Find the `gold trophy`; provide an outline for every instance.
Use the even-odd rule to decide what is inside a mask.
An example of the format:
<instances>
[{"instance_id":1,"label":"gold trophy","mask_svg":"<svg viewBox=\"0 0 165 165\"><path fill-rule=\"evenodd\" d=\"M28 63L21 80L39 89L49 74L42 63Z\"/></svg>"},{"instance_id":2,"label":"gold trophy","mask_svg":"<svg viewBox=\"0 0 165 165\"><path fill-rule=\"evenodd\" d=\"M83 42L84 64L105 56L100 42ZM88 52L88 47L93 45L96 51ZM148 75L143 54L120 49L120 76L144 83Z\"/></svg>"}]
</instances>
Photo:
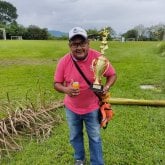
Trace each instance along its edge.
<instances>
[{"instance_id":1,"label":"gold trophy","mask_svg":"<svg viewBox=\"0 0 165 165\"><path fill-rule=\"evenodd\" d=\"M97 57L99 58L94 59L92 63L92 67L94 74L94 81L91 88L92 88L93 91L98 92L103 92L103 85L101 85L101 79L104 73L105 73L109 66L109 60L104 56L106 48L107 50L108 48L107 39L109 32L105 27L102 32L101 30L102 39L100 48L101 52L101 56Z\"/></svg>"}]
</instances>

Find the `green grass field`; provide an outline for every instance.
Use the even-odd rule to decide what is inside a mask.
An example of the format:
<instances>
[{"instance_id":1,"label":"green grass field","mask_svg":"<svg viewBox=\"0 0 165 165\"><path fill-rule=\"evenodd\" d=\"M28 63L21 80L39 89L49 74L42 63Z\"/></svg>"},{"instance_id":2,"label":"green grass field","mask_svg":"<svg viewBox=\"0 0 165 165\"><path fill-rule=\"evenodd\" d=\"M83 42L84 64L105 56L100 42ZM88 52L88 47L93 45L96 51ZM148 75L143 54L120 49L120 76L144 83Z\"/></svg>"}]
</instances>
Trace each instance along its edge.
<instances>
[{"instance_id":1,"label":"green grass field","mask_svg":"<svg viewBox=\"0 0 165 165\"><path fill-rule=\"evenodd\" d=\"M63 94L56 93L53 88L53 75L58 61L68 50L67 41L0 41L0 106L3 106L8 100L22 104L29 102L33 102L37 105L40 101L41 93L46 105L63 98ZM137 164L152 165L165 164L165 123L164 119L165 113L165 107L130 106L118 105L113 105L115 116L106 130L102 130L103 147L105 163L107 165L128 165ZM109 42L109 48L106 52L106 56L110 59L117 72L118 78L117 82L111 90L112 97L138 99L165 100L165 57L160 55L157 50L158 42L128 42L124 43L116 42ZM26 138L22 141L24 149L20 152L12 153L11 158L3 157L0 161L1 164L22 165L34 165L41 164L45 165L54 164L61 165L63 164L68 165L73 164L73 152L69 142L67 124L65 118L65 113L63 107L56 112L64 118L64 123L54 127L51 137L42 143L36 143L35 140L31 140ZM151 84L156 86L159 90L144 90L140 89L140 84ZM91 42L91 47L99 50L100 42ZM89 160L87 137L85 133L85 140L88 162ZM2 112L0 116L3 117Z\"/></svg>"}]
</instances>

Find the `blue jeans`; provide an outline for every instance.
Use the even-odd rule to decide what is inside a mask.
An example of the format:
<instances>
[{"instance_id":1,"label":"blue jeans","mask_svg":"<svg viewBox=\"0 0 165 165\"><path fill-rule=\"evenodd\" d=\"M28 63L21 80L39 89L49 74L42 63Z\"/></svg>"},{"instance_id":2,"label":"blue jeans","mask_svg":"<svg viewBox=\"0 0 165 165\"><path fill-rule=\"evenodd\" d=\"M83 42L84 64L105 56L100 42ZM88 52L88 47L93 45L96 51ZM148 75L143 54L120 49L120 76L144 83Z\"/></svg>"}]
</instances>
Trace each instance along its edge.
<instances>
[{"instance_id":1,"label":"blue jeans","mask_svg":"<svg viewBox=\"0 0 165 165\"><path fill-rule=\"evenodd\" d=\"M85 158L84 140L83 137L83 122L85 125L89 141L90 157L90 159L91 165L103 165L102 146L102 144L100 134L100 126L98 118L98 109L93 111L93 112L81 115L77 114L66 108L66 115L70 131L70 142L73 147L75 152L74 154L74 158L77 160L84 160Z\"/></svg>"}]
</instances>

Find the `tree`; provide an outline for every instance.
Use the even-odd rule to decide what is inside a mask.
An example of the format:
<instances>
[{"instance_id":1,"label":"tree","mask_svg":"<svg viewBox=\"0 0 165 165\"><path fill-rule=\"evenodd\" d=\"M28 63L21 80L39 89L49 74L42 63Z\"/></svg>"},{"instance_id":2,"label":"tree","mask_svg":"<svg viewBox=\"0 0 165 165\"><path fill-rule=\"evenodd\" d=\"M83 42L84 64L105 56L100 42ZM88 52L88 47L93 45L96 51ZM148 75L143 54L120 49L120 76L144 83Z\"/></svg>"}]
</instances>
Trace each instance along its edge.
<instances>
[{"instance_id":1,"label":"tree","mask_svg":"<svg viewBox=\"0 0 165 165\"><path fill-rule=\"evenodd\" d=\"M88 38L92 40L100 40L100 36L98 31L96 30L98 29L88 29L87 31L86 29L88 36Z\"/></svg>"},{"instance_id":2,"label":"tree","mask_svg":"<svg viewBox=\"0 0 165 165\"><path fill-rule=\"evenodd\" d=\"M160 40L164 40L165 34L165 28L161 28L159 29L158 30L158 39Z\"/></svg>"},{"instance_id":3,"label":"tree","mask_svg":"<svg viewBox=\"0 0 165 165\"><path fill-rule=\"evenodd\" d=\"M109 32L109 34L107 40L111 40L115 37L116 33L114 29L112 27L108 27L106 28Z\"/></svg>"},{"instance_id":4,"label":"tree","mask_svg":"<svg viewBox=\"0 0 165 165\"><path fill-rule=\"evenodd\" d=\"M144 36L146 28L145 29L144 25L140 24L140 25L134 27L133 29L137 31L137 40L143 40L145 36Z\"/></svg>"},{"instance_id":5,"label":"tree","mask_svg":"<svg viewBox=\"0 0 165 165\"><path fill-rule=\"evenodd\" d=\"M101 30L93 29L89 29L87 30L88 36L90 39L94 39L101 40L102 38L101 33L100 35L101 31L105 30L102 28ZM114 30L110 27L105 28L109 31L109 34L107 40L112 40L112 37L113 39L116 34Z\"/></svg>"},{"instance_id":6,"label":"tree","mask_svg":"<svg viewBox=\"0 0 165 165\"><path fill-rule=\"evenodd\" d=\"M27 29L26 36L25 34L25 39L36 40L44 40L48 39L49 36L48 32L49 31L45 28L42 29L37 26L33 25L30 25Z\"/></svg>"},{"instance_id":7,"label":"tree","mask_svg":"<svg viewBox=\"0 0 165 165\"><path fill-rule=\"evenodd\" d=\"M133 29L132 30L128 30L125 34L122 35L127 39L129 39L129 38L137 40L138 34L137 30Z\"/></svg>"},{"instance_id":8,"label":"tree","mask_svg":"<svg viewBox=\"0 0 165 165\"><path fill-rule=\"evenodd\" d=\"M25 37L26 31L27 31L25 27L21 25L17 24L17 22L13 22L13 23L6 25L7 38L10 39L12 35L13 36L22 36L23 40Z\"/></svg>"},{"instance_id":9,"label":"tree","mask_svg":"<svg viewBox=\"0 0 165 165\"><path fill-rule=\"evenodd\" d=\"M2 24L6 25L15 21L16 21L17 17L18 17L17 12L16 6L15 8L11 3L3 1L0 1L0 24Z\"/></svg>"}]
</instances>

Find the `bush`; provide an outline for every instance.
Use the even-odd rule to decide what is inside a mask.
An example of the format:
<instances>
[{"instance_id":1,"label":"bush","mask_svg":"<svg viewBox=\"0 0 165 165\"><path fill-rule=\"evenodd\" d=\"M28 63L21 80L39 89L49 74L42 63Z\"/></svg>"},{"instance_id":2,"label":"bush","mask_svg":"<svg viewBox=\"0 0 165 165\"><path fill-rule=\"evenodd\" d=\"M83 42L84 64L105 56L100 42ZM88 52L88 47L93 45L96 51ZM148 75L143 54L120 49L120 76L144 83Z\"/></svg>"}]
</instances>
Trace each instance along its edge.
<instances>
[{"instance_id":1,"label":"bush","mask_svg":"<svg viewBox=\"0 0 165 165\"><path fill-rule=\"evenodd\" d=\"M161 54L161 56L165 56L165 42L162 42L158 44L157 47L157 53Z\"/></svg>"}]
</instances>

